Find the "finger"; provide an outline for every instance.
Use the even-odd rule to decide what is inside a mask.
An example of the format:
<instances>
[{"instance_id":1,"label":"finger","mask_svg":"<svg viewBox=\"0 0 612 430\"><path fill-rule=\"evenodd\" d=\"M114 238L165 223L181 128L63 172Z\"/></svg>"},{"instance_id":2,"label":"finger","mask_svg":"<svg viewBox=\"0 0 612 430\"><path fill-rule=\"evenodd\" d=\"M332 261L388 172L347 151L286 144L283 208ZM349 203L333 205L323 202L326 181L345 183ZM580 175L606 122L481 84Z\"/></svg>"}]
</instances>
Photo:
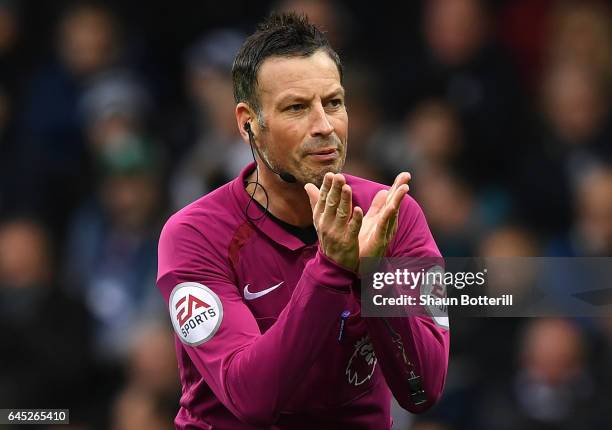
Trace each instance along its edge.
<instances>
[{"instance_id":1,"label":"finger","mask_svg":"<svg viewBox=\"0 0 612 430\"><path fill-rule=\"evenodd\" d=\"M408 184L401 184L397 189L390 199L389 203L385 209L388 217L389 218L398 211L400 205L403 198L408 191Z\"/></svg>"},{"instance_id":2,"label":"finger","mask_svg":"<svg viewBox=\"0 0 612 430\"><path fill-rule=\"evenodd\" d=\"M380 220L378 220L377 229L375 233L376 240L381 240L385 239L390 231L392 231L392 227L393 217L397 214L401 200L404 197L408 190L408 184L402 184L396 190L388 203L381 210Z\"/></svg>"},{"instance_id":3,"label":"finger","mask_svg":"<svg viewBox=\"0 0 612 430\"><path fill-rule=\"evenodd\" d=\"M397 175L393 183L389 189L388 188L387 198L385 202L387 205L391 196L394 192L397 187L398 182L400 177L400 175Z\"/></svg>"},{"instance_id":4,"label":"finger","mask_svg":"<svg viewBox=\"0 0 612 430\"><path fill-rule=\"evenodd\" d=\"M407 194L410 189L410 186L406 183L401 183L397 188L391 197L389 201L389 203L394 209L395 210L399 209L399 205L401 204L402 200L406 194Z\"/></svg>"},{"instance_id":5,"label":"finger","mask_svg":"<svg viewBox=\"0 0 612 430\"><path fill-rule=\"evenodd\" d=\"M305 184L304 188L308 196L312 211L314 212L317 203L319 199L319 190L315 185L311 183L306 183L308 184Z\"/></svg>"},{"instance_id":6,"label":"finger","mask_svg":"<svg viewBox=\"0 0 612 430\"><path fill-rule=\"evenodd\" d=\"M359 206L355 206L357 207L353 208L352 216L348 224L348 232L351 239L357 238L361 227L364 216L363 211Z\"/></svg>"},{"instance_id":7,"label":"finger","mask_svg":"<svg viewBox=\"0 0 612 430\"><path fill-rule=\"evenodd\" d=\"M371 216L376 215L385 204L388 192L387 190L379 190L373 199L368 211L367 216Z\"/></svg>"},{"instance_id":8,"label":"finger","mask_svg":"<svg viewBox=\"0 0 612 430\"><path fill-rule=\"evenodd\" d=\"M393 211L389 220L387 224L385 235L385 243L389 243L394 235L397 227L397 222L399 213L399 209L394 211Z\"/></svg>"},{"instance_id":9,"label":"finger","mask_svg":"<svg viewBox=\"0 0 612 430\"><path fill-rule=\"evenodd\" d=\"M391 200L385 209L385 211L381 219L381 224L385 225L384 232L384 237L388 239L393 235L402 199L408 191L408 184L403 184L398 187ZM383 233L381 230L381 234Z\"/></svg>"},{"instance_id":10,"label":"finger","mask_svg":"<svg viewBox=\"0 0 612 430\"><path fill-rule=\"evenodd\" d=\"M337 174L333 176L331 188L327 196L325 206L323 210L323 216L322 223L331 223L335 218L338 205L339 205L341 193L342 188L345 183L344 175Z\"/></svg>"},{"instance_id":11,"label":"finger","mask_svg":"<svg viewBox=\"0 0 612 430\"><path fill-rule=\"evenodd\" d=\"M317 203L313 212L313 219L318 219L323 212L326 202L327 196L332 184L333 173L328 172L324 177L323 182L319 191L319 197Z\"/></svg>"},{"instance_id":12,"label":"finger","mask_svg":"<svg viewBox=\"0 0 612 430\"><path fill-rule=\"evenodd\" d=\"M386 243L390 243L397 231L398 225L398 214L394 219L392 223L390 221L390 224L387 231L386 239ZM399 215L399 210L398 213Z\"/></svg>"},{"instance_id":13,"label":"finger","mask_svg":"<svg viewBox=\"0 0 612 430\"><path fill-rule=\"evenodd\" d=\"M409 186L406 184L401 184L396 191L395 195L392 200L392 204L394 208L395 212L396 211L398 210L403 198L407 194L409 190Z\"/></svg>"},{"instance_id":14,"label":"finger","mask_svg":"<svg viewBox=\"0 0 612 430\"><path fill-rule=\"evenodd\" d=\"M409 189L409 185L406 184L408 183L400 183L394 191L393 193L389 193L387 200L387 205L394 205L395 207L395 203L400 202L405 194L407 193Z\"/></svg>"},{"instance_id":15,"label":"finger","mask_svg":"<svg viewBox=\"0 0 612 430\"><path fill-rule=\"evenodd\" d=\"M386 203L388 204L391 200L393 195L400 186L404 184L407 184L411 178L411 177L410 173L406 172L400 172L396 177L392 186L389 190L389 195L388 193Z\"/></svg>"},{"instance_id":16,"label":"finger","mask_svg":"<svg viewBox=\"0 0 612 430\"><path fill-rule=\"evenodd\" d=\"M352 202L352 192L351 188L348 184L344 184L341 190L340 202L337 207L336 214L335 222L336 226L340 227L344 226L348 222L351 210Z\"/></svg>"}]
</instances>

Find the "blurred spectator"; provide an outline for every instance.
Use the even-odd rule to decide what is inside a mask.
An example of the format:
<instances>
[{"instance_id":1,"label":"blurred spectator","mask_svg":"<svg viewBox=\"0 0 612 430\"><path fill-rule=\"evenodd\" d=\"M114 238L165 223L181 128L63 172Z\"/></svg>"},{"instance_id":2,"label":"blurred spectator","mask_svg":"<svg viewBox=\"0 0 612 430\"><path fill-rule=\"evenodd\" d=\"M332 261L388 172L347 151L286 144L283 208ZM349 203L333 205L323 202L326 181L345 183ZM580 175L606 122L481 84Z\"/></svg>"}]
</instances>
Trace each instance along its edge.
<instances>
[{"instance_id":1,"label":"blurred spectator","mask_svg":"<svg viewBox=\"0 0 612 430\"><path fill-rule=\"evenodd\" d=\"M567 429L589 429L606 428L606 415L602 407L607 407L607 400L598 395L598 388L588 371L586 358L587 350L583 339L584 335L574 323L567 320L539 319L530 321L526 329L518 355L519 365L512 382L508 387L488 387L484 389L482 406L483 410L481 428L512 429L540 429L544 428Z\"/></svg>"},{"instance_id":2,"label":"blurred spectator","mask_svg":"<svg viewBox=\"0 0 612 430\"><path fill-rule=\"evenodd\" d=\"M431 51L432 56L440 63L448 66L461 65L475 56L486 42L488 28L488 18L482 4L478 1L468 0L455 1L441 0L427 2L424 19L424 27L425 37Z\"/></svg>"},{"instance_id":3,"label":"blurred spectator","mask_svg":"<svg viewBox=\"0 0 612 430\"><path fill-rule=\"evenodd\" d=\"M18 23L16 19L15 10L16 5L14 1L7 0L3 0L0 4L0 57L2 57L11 50L15 43L18 32Z\"/></svg>"},{"instance_id":4,"label":"blurred spectator","mask_svg":"<svg viewBox=\"0 0 612 430\"><path fill-rule=\"evenodd\" d=\"M533 233L518 225L507 224L494 229L486 235L479 243L478 255L484 259L487 270L487 294L496 297L500 297L504 294L512 294L513 298L512 315L531 315L533 302L536 298L537 278L537 272L535 264L535 257L541 255L539 242ZM485 336L501 336L507 339L515 339L516 331L521 324L515 321L503 318L495 318L493 323L478 325L482 331L478 337ZM510 355L514 347L512 342L498 347L496 352L502 356ZM488 354L480 348L471 360L475 361L482 360ZM508 363L501 364L495 364L498 373L508 372L510 368ZM497 316L503 315L504 308L496 311ZM482 367L488 364L482 361ZM482 348L488 348L487 344Z\"/></svg>"},{"instance_id":5,"label":"blurred spectator","mask_svg":"<svg viewBox=\"0 0 612 430\"><path fill-rule=\"evenodd\" d=\"M12 87L16 84L19 65L21 65L18 57L17 48L18 41L20 37L20 27L18 8L19 6L17 1L9 0L2 0L0 3L0 84L4 84Z\"/></svg>"},{"instance_id":6,"label":"blurred spectator","mask_svg":"<svg viewBox=\"0 0 612 430\"><path fill-rule=\"evenodd\" d=\"M608 98L609 93L601 74L596 73L578 63L566 62L562 63L556 63L550 68L543 85L543 106L546 119L556 144L569 147L592 146L603 145L597 139L604 140L608 137L606 128L609 111Z\"/></svg>"},{"instance_id":7,"label":"blurred spectator","mask_svg":"<svg viewBox=\"0 0 612 430\"><path fill-rule=\"evenodd\" d=\"M171 186L171 193L175 210L182 207L235 177L252 159L251 149L242 140L237 131L234 110L233 90L231 78L231 69L234 57L245 38L242 34L226 29L217 31L207 35L188 51L187 61L189 93L194 103L194 115L196 119L195 133L192 137L194 146L185 155L183 159L178 165Z\"/></svg>"},{"instance_id":8,"label":"blurred spectator","mask_svg":"<svg viewBox=\"0 0 612 430\"><path fill-rule=\"evenodd\" d=\"M612 133L608 98L606 88L600 76L593 74L590 70L576 64L563 63L552 66L543 84L543 107L547 124L542 139L542 145L533 147L525 154L521 172L516 181L516 192L524 217L544 233L560 233L568 229L571 221L572 203L567 197L587 171L610 157L612 152L609 143Z\"/></svg>"},{"instance_id":9,"label":"blurred spectator","mask_svg":"<svg viewBox=\"0 0 612 430\"><path fill-rule=\"evenodd\" d=\"M460 120L455 111L449 103L436 99L430 99L420 103L409 113L404 121L403 128L381 146L379 156L392 175L406 169L412 173L411 191L423 209L438 245L444 255L453 256L467 256L472 255L478 236L485 225L495 220L486 218L487 211L467 180L466 168L462 158L463 140L463 132ZM451 212L447 207L454 207Z\"/></svg>"},{"instance_id":10,"label":"blurred spectator","mask_svg":"<svg viewBox=\"0 0 612 430\"><path fill-rule=\"evenodd\" d=\"M454 109L447 103L441 100L429 99L420 103L407 115L397 136L379 147L379 151L384 152L381 156L384 165L394 173L408 169L415 178L433 169L455 169L460 172L461 165L460 158L463 148L463 133L460 121ZM462 172L462 177L466 176L467 172Z\"/></svg>"},{"instance_id":11,"label":"blurred spectator","mask_svg":"<svg viewBox=\"0 0 612 430\"><path fill-rule=\"evenodd\" d=\"M485 258L506 257L536 257L540 254L538 242L534 235L522 227L513 225L507 225L495 229L484 238L479 245L480 251L478 255Z\"/></svg>"},{"instance_id":12,"label":"blurred spectator","mask_svg":"<svg viewBox=\"0 0 612 430\"><path fill-rule=\"evenodd\" d=\"M612 77L612 29L610 25L611 15L607 5L599 1L559 1L552 12L552 16L546 60L550 63L560 62L574 63L591 70L596 74L604 77L608 82Z\"/></svg>"},{"instance_id":13,"label":"blurred spectator","mask_svg":"<svg viewBox=\"0 0 612 430\"><path fill-rule=\"evenodd\" d=\"M343 83L346 93L346 107L350 114L351 129L347 156L344 168L345 173L351 174L379 182L385 182L390 177L395 177L394 172L386 171L378 168L377 163L372 163L377 153L384 152L389 143L383 131L382 115L378 98L379 89L377 84L379 80L377 75L371 70L364 66L355 64L350 66L352 73L344 79Z\"/></svg>"},{"instance_id":14,"label":"blurred spectator","mask_svg":"<svg viewBox=\"0 0 612 430\"><path fill-rule=\"evenodd\" d=\"M469 163L470 176L481 186L489 186L495 183L508 184L511 178L513 161L517 156L517 151L525 139L525 130L518 129L515 125L523 116L522 95L511 66L493 37L490 27L491 18L484 2L477 0L433 0L424 3L423 30L424 41L422 51L412 54L408 52L398 58L392 69L401 74L395 79L396 87L388 94L393 98L389 101L397 113L404 113L418 101L433 97L448 101L457 111L462 122L465 136L465 158Z\"/></svg>"},{"instance_id":15,"label":"blurred spectator","mask_svg":"<svg viewBox=\"0 0 612 430\"><path fill-rule=\"evenodd\" d=\"M128 364L128 385L160 396L169 398L176 397L177 404L180 397L180 388L178 370L174 348L174 338L172 329L158 321L147 321L140 327L133 331Z\"/></svg>"},{"instance_id":16,"label":"blurred spectator","mask_svg":"<svg viewBox=\"0 0 612 430\"><path fill-rule=\"evenodd\" d=\"M172 330L167 326L159 323L147 321L132 331L132 338L127 365L127 378L126 383L115 399L112 421L112 428L120 430L143 429L169 429L173 427L173 419L177 412L180 398L180 388L177 369L178 369L174 352L174 339Z\"/></svg>"},{"instance_id":17,"label":"blurred spectator","mask_svg":"<svg viewBox=\"0 0 612 430\"><path fill-rule=\"evenodd\" d=\"M160 224L161 191L159 187L159 156L152 144L133 134L113 142L98 156L102 175L96 198L84 204L76 213L71 223L66 256L66 273L69 284L86 302L97 323L95 333L98 357L112 362L126 356L129 347L130 331L139 320L151 314L156 315L163 306L163 302L153 287L156 274L156 247Z\"/></svg>"},{"instance_id":18,"label":"blurred spectator","mask_svg":"<svg viewBox=\"0 0 612 430\"><path fill-rule=\"evenodd\" d=\"M407 122L408 136L408 149L411 153L408 157L415 168L427 169L434 166L451 167L463 148L461 125L452 107L442 102L438 102L431 100L420 105L410 116Z\"/></svg>"},{"instance_id":19,"label":"blurred spectator","mask_svg":"<svg viewBox=\"0 0 612 430\"><path fill-rule=\"evenodd\" d=\"M500 19L500 31L505 44L514 55L514 59L529 89L534 89L542 71L542 68L551 63L572 63L588 68L608 81L612 76L612 36L609 5L602 1L548 0L514 0L505 4Z\"/></svg>"},{"instance_id":20,"label":"blurred spectator","mask_svg":"<svg viewBox=\"0 0 612 430\"><path fill-rule=\"evenodd\" d=\"M132 134L141 134L146 132L147 120L151 111L151 98L147 90L138 79L126 70L117 69L96 76L87 88L79 102L80 113L84 123L90 151L94 157L104 153L110 146Z\"/></svg>"},{"instance_id":21,"label":"blurred spectator","mask_svg":"<svg viewBox=\"0 0 612 430\"><path fill-rule=\"evenodd\" d=\"M435 240L443 255L447 256L462 257L473 255L476 241L484 227L479 212L477 201L473 192L467 184L450 171L442 169L434 169L426 172L422 172L420 176L411 181L410 187L416 199L422 207Z\"/></svg>"},{"instance_id":22,"label":"blurred spectator","mask_svg":"<svg viewBox=\"0 0 612 430\"><path fill-rule=\"evenodd\" d=\"M352 20L351 11L344 5L337 1L331 0L283 0L271 8L280 12L293 11L307 15L311 23L315 24L319 28L324 31L332 47L343 56L346 62L347 56L347 50L351 49L350 43L352 34Z\"/></svg>"},{"instance_id":23,"label":"blurred spectator","mask_svg":"<svg viewBox=\"0 0 612 430\"><path fill-rule=\"evenodd\" d=\"M445 388L445 394L440 404L425 416L417 418L416 423L429 424L432 419L439 425L444 424L455 429L480 429L499 428L498 426L478 427L478 419L483 413L481 395L483 387L505 386L512 376L515 363L510 359L516 350L516 345L520 329L528 319L502 317L500 311L496 312L497 317L467 317L465 312L455 316L451 309L451 318L454 341L448 379ZM520 304L521 288L504 279L496 279L495 262L501 268L506 270L511 267L513 262L520 261L521 269L525 269L530 261L527 257L533 257L539 254L539 244L532 233L517 225L507 224L496 228L487 233L477 245L477 255L486 259L487 275L487 287L494 283L500 290L486 292L492 296L497 296L503 293L516 294ZM533 285L528 273L521 272L524 291L530 292Z\"/></svg>"},{"instance_id":24,"label":"blurred spectator","mask_svg":"<svg viewBox=\"0 0 612 430\"><path fill-rule=\"evenodd\" d=\"M536 238L526 230L520 227L508 225L494 230L481 241L479 255L486 259L487 275L487 294L496 297L500 297L504 294L512 294L513 300L512 309L507 309L515 315L531 315L529 311L534 303L537 273L533 258L540 255L539 248ZM508 349L508 354L512 351Z\"/></svg>"},{"instance_id":25,"label":"blurred spectator","mask_svg":"<svg viewBox=\"0 0 612 430\"><path fill-rule=\"evenodd\" d=\"M479 187L478 176L472 169L468 154L465 150L465 142L463 125L455 109L447 102L437 99L428 99L418 104L407 116L400 131L388 141L382 150L383 164L388 166L393 173L408 169L412 174L414 182L433 175L438 171L448 172L451 176L460 178L461 186L466 186L472 190L477 203L480 221L487 225L495 225L506 220L509 215L509 207L511 203L511 195L507 190L493 186Z\"/></svg>"},{"instance_id":26,"label":"blurred spectator","mask_svg":"<svg viewBox=\"0 0 612 430\"><path fill-rule=\"evenodd\" d=\"M572 228L569 233L553 240L548 251L550 255L571 257L586 256L593 256L608 257L612 256L612 171L609 167L585 172L570 200L575 203L575 218Z\"/></svg>"},{"instance_id":27,"label":"blurred spectator","mask_svg":"<svg viewBox=\"0 0 612 430\"><path fill-rule=\"evenodd\" d=\"M119 51L117 22L112 13L106 6L94 3L80 3L69 8L59 22L57 40L57 58L37 71L29 83L22 116L19 123L19 152L17 160L21 173L19 185L22 207L35 211L49 221L54 228L63 228L68 214L86 189L87 181L86 151L78 109L78 102L85 85L91 77L116 63Z\"/></svg>"},{"instance_id":28,"label":"blurred spectator","mask_svg":"<svg viewBox=\"0 0 612 430\"><path fill-rule=\"evenodd\" d=\"M478 369L488 369L484 374L494 375L497 381L509 380L514 364L509 360L502 360L502 357L511 357L515 351L518 332L525 322L514 318L503 317L505 311L515 316L532 316L539 297L537 290L537 269L535 257L541 256L540 245L536 237L531 232L520 226L509 224L498 227L486 235L480 243L478 255L485 259L487 271L487 294L494 297L500 297L504 294L511 294L513 298L513 308L495 310L496 319L480 319L468 329L471 338L488 339L505 339L504 343L496 345L494 351L490 350L491 346L489 342L479 343L477 347L469 346L469 362Z\"/></svg>"},{"instance_id":29,"label":"blurred spectator","mask_svg":"<svg viewBox=\"0 0 612 430\"><path fill-rule=\"evenodd\" d=\"M71 408L71 421L77 422L81 419L85 406L92 398L90 380L93 371L90 350L90 320L83 305L67 297L57 283L53 258L47 232L39 223L26 219L11 219L0 223L0 382L0 404L8 408Z\"/></svg>"},{"instance_id":30,"label":"blurred spectator","mask_svg":"<svg viewBox=\"0 0 612 430\"><path fill-rule=\"evenodd\" d=\"M103 6L99 3L90 2L81 4L69 9L60 22L59 49L59 54L64 67L75 77L90 76L112 65L117 58L119 53L117 21L110 9Z\"/></svg>"},{"instance_id":31,"label":"blurred spectator","mask_svg":"<svg viewBox=\"0 0 612 430\"><path fill-rule=\"evenodd\" d=\"M136 389L127 389L121 393L116 402L113 413L111 430L134 430L138 429L157 430L168 430L174 427L173 421L176 414L176 400L171 400L160 398L151 393Z\"/></svg>"}]
</instances>

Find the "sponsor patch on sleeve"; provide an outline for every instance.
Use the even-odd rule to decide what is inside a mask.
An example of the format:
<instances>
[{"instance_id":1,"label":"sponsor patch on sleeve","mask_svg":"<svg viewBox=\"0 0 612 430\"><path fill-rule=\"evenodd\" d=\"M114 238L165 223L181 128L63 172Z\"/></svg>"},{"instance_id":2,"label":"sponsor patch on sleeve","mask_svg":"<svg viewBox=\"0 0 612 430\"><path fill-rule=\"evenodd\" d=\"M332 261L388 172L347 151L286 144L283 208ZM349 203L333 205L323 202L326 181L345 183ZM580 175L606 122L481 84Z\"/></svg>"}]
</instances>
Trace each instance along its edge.
<instances>
[{"instance_id":1,"label":"sponsor patch on sleeve","mask_svg":"<svg viewBox=\"0 0 612 430\"><path fill-rule=\"evenodd\" d=\"M211 339L217 331L221 323L223 316L223 311L221 302L218 296L206 286L202 284L194 282L185 282L175 286L171 294L169 302L169 310L174 330L183 343L190 346L197 346Z\"/></svg>"},{"instance_id":2,"label":"sponsor patch on sleeve","mask_svg":"<svg viewBox=\"0 0 612 430\"><path fill-rule=\"evenodd\" d=\"M435 266L429 269L425 277L425 282L422 283L420 288L422 296L431 296L437 299L442 299L447 297L447 289L443 281L445 270L440 266ZM425 307L428 312L437 326L449 330L449 325L448 310L446 305L440 305L428 304Z\"/></svg>"}]
</instances>

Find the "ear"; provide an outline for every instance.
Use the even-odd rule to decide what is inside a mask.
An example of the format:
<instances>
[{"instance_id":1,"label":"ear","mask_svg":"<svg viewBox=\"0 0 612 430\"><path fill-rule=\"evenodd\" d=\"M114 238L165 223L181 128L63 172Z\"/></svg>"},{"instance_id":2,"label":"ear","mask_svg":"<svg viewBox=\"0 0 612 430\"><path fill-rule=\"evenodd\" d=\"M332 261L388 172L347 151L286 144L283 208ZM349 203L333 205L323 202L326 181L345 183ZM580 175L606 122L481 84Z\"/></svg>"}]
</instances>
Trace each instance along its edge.
<instances>
[{"instance_id":1,"label":"ear","mask_svg":"<svg viewBox=\"0 0 612 430\"><path fill-rule=\"evenodd\" d=\"M252 127L254 127L254 122L255 116L248 105L243 102L241 102L236 105L235 112L236 119L239 132L245 143L249 144L249 137L247 133L244 128L244 123L250 122Z\"/></svg>"}]
</instances>

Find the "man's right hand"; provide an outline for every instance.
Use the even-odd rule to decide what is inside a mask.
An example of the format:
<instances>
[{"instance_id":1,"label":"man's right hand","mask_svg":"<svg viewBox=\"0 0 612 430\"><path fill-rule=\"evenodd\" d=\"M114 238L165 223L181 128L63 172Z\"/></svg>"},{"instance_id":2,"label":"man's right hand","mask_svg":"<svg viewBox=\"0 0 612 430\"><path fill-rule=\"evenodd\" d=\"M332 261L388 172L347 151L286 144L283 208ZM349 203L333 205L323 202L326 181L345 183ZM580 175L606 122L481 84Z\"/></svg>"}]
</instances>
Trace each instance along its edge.
<instances>
[{"instance_id":1,"label":"man's right hand","mask_svg":"<svg viewBox=\"0 0 612 430\"><path fill-rule=\"evenodd\" d=\"M352 208L352 191L350 186L346 184L344 176L340 174L327 173L324 178L323 183L320 189L310 182L304 187L308 195L313 213L313 222L317 232L321 249L325 255L340 265L354 271L358 270L359 260L359 248L358 237L363 217L363 210L358 207Z\"/></svg>"}]
</instances>

